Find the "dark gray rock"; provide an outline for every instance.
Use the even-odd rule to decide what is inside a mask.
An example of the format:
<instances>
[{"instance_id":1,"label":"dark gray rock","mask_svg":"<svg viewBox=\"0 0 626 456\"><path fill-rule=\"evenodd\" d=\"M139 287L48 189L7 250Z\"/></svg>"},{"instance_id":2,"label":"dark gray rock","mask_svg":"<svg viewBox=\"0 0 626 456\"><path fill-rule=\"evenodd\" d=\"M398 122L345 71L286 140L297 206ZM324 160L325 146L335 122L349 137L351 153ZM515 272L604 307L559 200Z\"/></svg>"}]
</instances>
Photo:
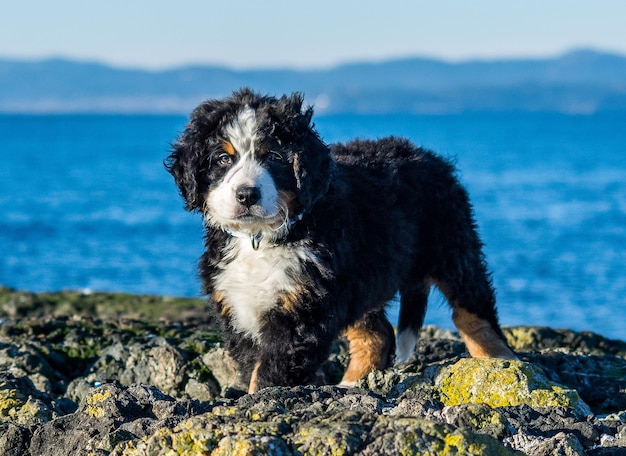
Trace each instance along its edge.
<instances>
[{"instance_id":1,"label":"dark gray rock","mask_svg":"<svg viewBox=\"0 0 626 456\"><path fill-rule=\"evenodd\" d=\"M577 353L565 353L560 352L547 352L539 354L524 354L521 358L541 366L551 380L568 386L577 390L582 399L598 413L605 413L617 410L626 410L626 359L618 356L609 354L601 355L593 355Z\"/></svg>"},{"instance_id":2,"label":"dark gray rock","mask_svg":"<svg viewBox=\"0 0 626 456\"><path fill-rule=\"evenodd\" d=\"M153 387L138 385L127 387L111 384L107 384L94 390L86 396L75 413L60 417L37 428L32 437L30 448L31 454L54 456L101 454L109 454L118 443L148 435L165 425L173 426L181 420L199 412L190 402L177 401Z\"/></svg>"},{"instance_id":3,"label":"dark gray rock","mask_svg":"<svg viewBox=\"0 0 626 456\"><path fill-rule=\"evenodd\" d=\"M9 422L0 422L0 453L4 456L22 456L27 454L32 434L29 428Z\"/></svg>"},{"instance_id":4,"label":"dark gray rock","mask_svg":"<svg viewBox=\"0 0 626 456\"><path fill-rule=\"evenodd\" d=\"M586 417L578 416L573 409L561 407L537 408L532 408L526 405L519 405L521 406L499 408L498 410L514 428L522 432L526 435L541 437L551 437L563 433L573 435L588 448L599 442L600 434L598 424L588 420Z\"/></svg>"},{"instance_id":5,"label":"dark gray rock","mask_svg":"<svg viewBox=\"0 0 626 456\"><path fill-rule=\"evenodd\" d=\"M464 404L462 405L445 407L441 412L440 416L448 423L460 428L468 428L480 433L488 435L501 441L509 437L517 431L513 427L503 414L485 404Z\"/></svg>"},{"instance_id":6,"label":"dark gray rock","mask_svg":"<svg viewBox=\"0 0 626 456\"><path fill-rule=\"evenodd\" d=\"M507 442L514 449L530 456L551 456L555 455L564 456L584 456L587 454L583 447L574 435L563 433L558 433L552 437L531 436L519 433Z\"/></svg>"}]
</instances>

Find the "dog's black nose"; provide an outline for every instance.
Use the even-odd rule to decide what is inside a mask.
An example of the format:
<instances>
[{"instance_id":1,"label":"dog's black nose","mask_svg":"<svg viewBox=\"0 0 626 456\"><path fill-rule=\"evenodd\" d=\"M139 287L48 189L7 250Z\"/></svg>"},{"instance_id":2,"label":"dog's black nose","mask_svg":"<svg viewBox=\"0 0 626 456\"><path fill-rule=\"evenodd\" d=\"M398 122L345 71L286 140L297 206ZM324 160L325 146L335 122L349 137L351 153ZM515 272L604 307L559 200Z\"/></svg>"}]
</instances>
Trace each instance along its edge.
<instances>
[{"instance_id":1,"label":"dog's black nose","mask_svg":"<svg viewBox=\"0 0 626 456\"><path fill-rule=\"evenodd\" d=\"M249 208L250 207L258 202L261 198L261 194L260 190L256 187L239 187L235 193L236 200L241 204Z\"/></svg>"}]
</instances>

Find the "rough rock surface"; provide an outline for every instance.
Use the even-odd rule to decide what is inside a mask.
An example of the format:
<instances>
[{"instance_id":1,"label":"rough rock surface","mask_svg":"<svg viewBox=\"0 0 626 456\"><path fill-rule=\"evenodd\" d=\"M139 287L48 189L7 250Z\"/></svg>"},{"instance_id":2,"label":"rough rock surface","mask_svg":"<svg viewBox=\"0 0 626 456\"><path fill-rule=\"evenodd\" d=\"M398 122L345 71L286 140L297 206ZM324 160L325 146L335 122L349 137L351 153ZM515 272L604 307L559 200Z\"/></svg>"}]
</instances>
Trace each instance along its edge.
<instances>
[{"instance_id":1,"label":"rough rock surface","mask_svg":"<svg viewBox=\"0 0 626 456\"><path fill-rule=\"evenodd\" d=\"M467 359L463 344L454 332L425 327L415 353L409 363L371 374L352 389L320 385L267 388L251 396L244 393L233 364L220 345L219 333L202 301L115 294L83 294L75 292L32 294L0 288L0 455L226 455L230 454L319 455L448 454L611 455L626 454L626 342L609 340L595 334L538 327L505 328L506 335L522 361ZM324 367L326 380L338 381L347 361L345 344L340 341Z\"/></svg>"}]
</instances>

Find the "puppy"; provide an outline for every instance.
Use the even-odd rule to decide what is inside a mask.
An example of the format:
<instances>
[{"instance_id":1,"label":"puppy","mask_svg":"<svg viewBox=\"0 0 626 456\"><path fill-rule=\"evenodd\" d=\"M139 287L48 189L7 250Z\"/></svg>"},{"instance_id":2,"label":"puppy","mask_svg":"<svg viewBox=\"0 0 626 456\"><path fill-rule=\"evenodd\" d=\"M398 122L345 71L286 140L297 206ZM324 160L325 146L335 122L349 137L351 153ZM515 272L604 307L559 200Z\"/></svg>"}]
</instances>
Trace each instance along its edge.
<instances>
[{"instance_id":1,"label":"puppy","mask_svg":"<svg viewBox=\"0 0 626 456\"><path fill-rule=\"evenodd\" d=\"M188 210L202 212L206 226L205 251L199 263L203 289L221 316L225 346L240 368L241 376L251 392L273 385L295 385L310 382L340 333L349 340L350 361L341 384L353 385L369 372L389 366L394 360L394 330L385 317L385 307L397 292L401 295L395 360L402 363L412 354L423 320L430 286L440 288L453 310L452 317L472 357L516 358L506 343L498 323L494 294L468 196L448 161L403 139L359 140L327 147L311 125L312 108L303 109L300 93L274 98L243 89L224 99L206 101L195 109L165 163L179 188Z\"/></svg>"}]
</instances>

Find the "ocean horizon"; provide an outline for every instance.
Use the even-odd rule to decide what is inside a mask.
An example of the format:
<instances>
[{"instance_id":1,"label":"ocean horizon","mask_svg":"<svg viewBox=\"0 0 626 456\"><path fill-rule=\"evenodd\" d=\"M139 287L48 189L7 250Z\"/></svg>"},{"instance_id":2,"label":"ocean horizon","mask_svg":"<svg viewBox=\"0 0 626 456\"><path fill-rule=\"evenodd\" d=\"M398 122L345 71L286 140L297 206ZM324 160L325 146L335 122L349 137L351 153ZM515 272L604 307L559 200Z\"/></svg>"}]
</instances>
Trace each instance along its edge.
<instances>
[{"instance_id":1,"label":"ocean horizon","mask_svg":"<svg viewBox=\"0 0 626 456\"><path fill-rule=\"evenodd\" d=\"M358 137L404 136L421 146L455 160L461 180L469 190L497 293L500 319L503 325L537 325L593 331L614 339L626 340L626 128L626 112L572 115L553 113L472 113L437 115L323 115L314 118L317 130L327 143L341 142ZM195 266L203 248L201 216L185 212L177 189L162 165L172 143L187 121L184 115L83 115L0 115L0 285L36 292L67 289L197 297L201 291ZM425 323L453 329L448 307L441 295L433 292ZM394 325L397 312L392 304L389 315Z\"/></svg>"}]
</instances>

